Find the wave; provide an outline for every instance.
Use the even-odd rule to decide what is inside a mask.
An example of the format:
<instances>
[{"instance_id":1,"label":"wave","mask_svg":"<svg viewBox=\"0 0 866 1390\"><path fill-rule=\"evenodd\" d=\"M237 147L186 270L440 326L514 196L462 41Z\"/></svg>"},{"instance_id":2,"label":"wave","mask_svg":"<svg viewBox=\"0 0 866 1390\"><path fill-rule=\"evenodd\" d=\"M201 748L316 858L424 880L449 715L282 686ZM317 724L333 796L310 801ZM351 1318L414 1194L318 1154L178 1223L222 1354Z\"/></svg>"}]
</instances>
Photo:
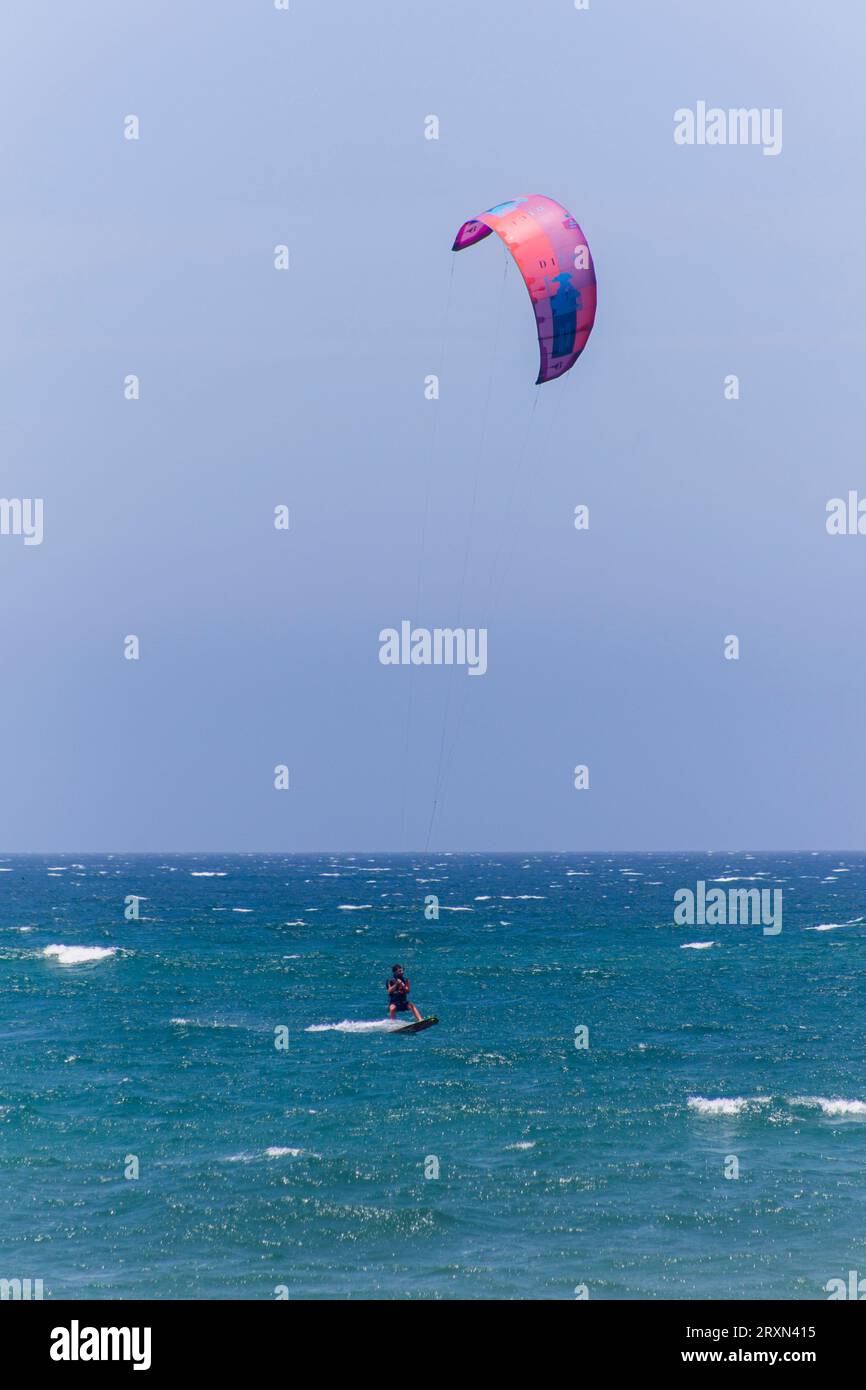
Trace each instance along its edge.
<instances>
[{"instance_id":1,"label":"wave","mask_svg":"<svg viewBox=\"0 0 866 1390\"><path fill-rule=\"evenodd\" d=\"M280 1146L271 1146L262 1152L243 1152L230 1155L219 1161L233 1163L250 1163L257 1162L263 1158L275 1158L287 1156L298 1157L305 1153L305 1149ZM311 1155L315 1158L319 1155Z\"/></svg>"},{"instance_id":2,"label":"wave","mask_svg":"<svg viewBox=\"0 0 866 1390\"><path fill-rule=\"evenodd\" d=\"M789 1104L820 1108L826 1116L851 1116L866 1117L866 1102L855 1100L848 1100L839 1098L833 1099L822 1097L795 1097L790 1100Z\"/></svg>"},{"instance_id":3,"label":"wave","mask_svg":"<svg viewBox=\"0 0 866 1390\"><path fill-rule=\"evenodd\" d=\"M820 932L834 930L850 925L854 925L863 922L863 917L859 917L842 923L827 923L805 928L809 931L818 931Z\"/></svg>"},{"instance_id":4,"label":"wave","mask_svg":"<svg viewBox=\"0 0 866 1390\"><path fill-rule=\"evenodd\" d=\"M235 1029L240 1027L241 1025L234 1023L217 1020L199 1020L181 1017L173 1017L170 1021L171 1025L178 1026L208 1028L220 1029L225 1028Z\"/></svg>"},{"instance_id":5,"label":"wave","mask_svg":"<svg viewBox=\"0 0 866 1390\"><path fill-rule=\"evenodd\" d=\"M866 1118L866 1101L814 1096L799 1096L775 1101L776 1106L819 1108L826 1117L847 1117ZM713 1115L732 1116L741 1114L749 1107L765 1106L774 1103L774 1097L765 1096L708 1098L692 1095L688 1100L688 1107L699 1114L708 1116Z\"/></svg>"},{"instance_id":6,"label":"wave","mask_svg":"<svg viewBox=\"0 0 866 1390\"><path fill-rule=\"evenodd\" d=\"M740 875L724 875L708 881L718 883L725 882L745 882L758 881L769 876L766 874L762 873L750 876Z\"/></svg>"},{"instance_id":7,"label":"wave","mask_svg":"<svg viewBox=\"0 0 866 1390\"><path fill-rule=\"evenodd\" d=\"M700 1114L707 1115L735 1115L741 1113L749 1103L748 1099L743 1097L731 1098L716 1098L710 1099L698 1096L688 1097L688 1106Z\"/></svg>"},{"instance_id":8,"label":"wave","mask_svg":"<svg viewBox=\"0 0 866 1390\"><path fill-rule=\"evenodd\" d=\"M701 950L710 948L716 944L714 941L708 941L704 942L699 942L685 943L681 944L680 949L692 949Z\"/></svg>"},{"instance_id":9,"label":"wave","mask_svg":"<svg viewBox=\"0 0 866 1390\"><path fill-rule=\"evenodd\" d=\"M699 1114L706 1115L721 1115L728 1116L741 1114L748 1106L761 1106L771 1104L772 1097L767 1096L706 1098L698 1096L690 1096L688 1100L688 1106Z\"/></svg>"},{"instance_id":10,"label":"wave","mask_svg":"<svg viewBox=\"0 0 866 1390\"><path fill-rule=\"evenodd\" d=\"M56 958L59 964L67 966L72 965L96 962L110 957L118 952L119 947L93 947L71 946L60 944L53 944L44 948L42 952L43 956Z\"/></svg>"}]
</instances>

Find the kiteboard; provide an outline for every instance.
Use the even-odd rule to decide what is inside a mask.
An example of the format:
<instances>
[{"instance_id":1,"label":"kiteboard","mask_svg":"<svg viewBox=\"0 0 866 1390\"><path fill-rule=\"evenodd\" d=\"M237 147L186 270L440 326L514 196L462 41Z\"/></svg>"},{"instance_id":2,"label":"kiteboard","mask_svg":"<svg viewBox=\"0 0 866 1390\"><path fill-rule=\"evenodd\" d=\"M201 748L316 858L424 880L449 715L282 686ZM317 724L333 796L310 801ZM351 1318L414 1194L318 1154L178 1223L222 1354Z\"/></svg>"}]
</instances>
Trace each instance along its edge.
<instances>
[{"instance_id":1,"label":"kiteboard","mask_svg":"<svg viewBox=\"0 0 866 1390\"><path fill-rule=\"evenodd\" d=\"M392 1033L414 1033L422 1031L438 1023L439 1021L437 1016L432 1016L421 1019L421 1021L414 1021L392 1029Z\"/></svg>"}]
</instances>

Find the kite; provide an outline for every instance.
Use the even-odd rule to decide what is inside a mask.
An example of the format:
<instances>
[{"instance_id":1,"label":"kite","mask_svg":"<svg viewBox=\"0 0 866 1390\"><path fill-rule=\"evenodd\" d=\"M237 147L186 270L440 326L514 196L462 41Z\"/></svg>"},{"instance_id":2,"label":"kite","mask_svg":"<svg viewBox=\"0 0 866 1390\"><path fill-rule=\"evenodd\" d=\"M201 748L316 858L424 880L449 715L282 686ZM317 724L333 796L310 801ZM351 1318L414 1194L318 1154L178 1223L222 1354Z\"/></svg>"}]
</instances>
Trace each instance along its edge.
<instances>
[{"instance_id":1,"label":"kite","mask_svg":"<svg viewBox=\"0 0 866 1390\"><path fill-rule=\"evenodd\" d=\"M498 205L461 225L451 250L465 250L496 231L513 256L529 291L535 313L540 353L540 367L536 385L560 377L574 365L586 345L594 323L597 297L595 273L589 247L577 222L560 203L543 195L526 195Z\"/></svg>"}]
</instances>

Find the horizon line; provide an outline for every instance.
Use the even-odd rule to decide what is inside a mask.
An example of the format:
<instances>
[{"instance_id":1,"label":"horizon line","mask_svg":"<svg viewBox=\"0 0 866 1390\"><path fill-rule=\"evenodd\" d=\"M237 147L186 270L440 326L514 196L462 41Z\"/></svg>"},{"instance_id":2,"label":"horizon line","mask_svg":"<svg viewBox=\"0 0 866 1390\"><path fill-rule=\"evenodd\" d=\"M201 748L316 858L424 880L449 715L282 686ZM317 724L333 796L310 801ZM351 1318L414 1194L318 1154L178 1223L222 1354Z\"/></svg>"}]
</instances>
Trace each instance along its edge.
<instances>
[{"instance_id":1,"label":"horizon line","mask_svg":"<svg viewBox=\"0 0 866 1390\"><path fill-rule=\"evenodd\" d=\"M656 849L582 849L572 848L520 849L493 848L481 849L380 849L374 850L323 848L306 850L270 849L155 849L151 850L129 849L77 850L46 849L28 850L0 850L0 859L14 857L127 856L248 855L252 856L279 855L286 857L320 856L324 855L371 856L489 855L493 854L506 855L625 855L750 854L778 855L787 854L866 855L866 848L730 848L712 849L696 847Z\"/></svg>"}]
</instances>

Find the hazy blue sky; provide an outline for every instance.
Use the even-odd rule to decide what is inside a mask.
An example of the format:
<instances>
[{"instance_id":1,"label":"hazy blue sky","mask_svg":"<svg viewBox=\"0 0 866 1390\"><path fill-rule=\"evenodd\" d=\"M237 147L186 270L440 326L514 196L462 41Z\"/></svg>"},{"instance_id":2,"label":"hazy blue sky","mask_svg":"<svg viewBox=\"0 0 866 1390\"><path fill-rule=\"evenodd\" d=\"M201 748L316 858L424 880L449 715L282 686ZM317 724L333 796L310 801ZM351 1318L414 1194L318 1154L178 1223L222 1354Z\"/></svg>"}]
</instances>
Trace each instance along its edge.
<instances>
[{"instance_id":1,"label":"hazy blue sky","mask_svg":"<svg viewBox=\"0 0 866 1390\"><path fill-rule=\"evenodd\" d=\"M866 833L866 536L828 537L826 501L866 485L863 397L866 291L862 162L866 11L853 0L817 6L809 0L594 0L583 14L568 0L292 0L288 15L265 0L146 0L48 6L10 0L2 20L1 496L44 499L44 543L2 535L2 850L415 848L425 843L438 779L442 781L430 845L450 849L862 847ZM465 218L522 192L543 192L566 203L587 233L599 280L599 315L588 349L569 377L536 389L537 349L528 296L497 237L452 257L451 239ZM382 667L377 633L400 622L489 627L489 673ZM673 112L698 103L783 109L783 150L675 146ZM424 401L424 375L442 370L441 401ZM572 790L574 764L589 764L590 791ZM573 530L575 504L590 505L591 531ZM291 791L272 789L275 764L290 766ZM276 504L292 508L289 533L272 529ZM141 375L141 400L123 400L126 374ZM273 270L273 246L286 242L292 269ZM725 374L740 375L741 400L724 400ZM740 661L722 659L727 633L741 638ZM141 660L124 660L123 638L139 635ZM122 138L127 114L140 117L141 139ZM427 114L441 121L440 140L424 140Z\"/></svg>"}]
</instances>

